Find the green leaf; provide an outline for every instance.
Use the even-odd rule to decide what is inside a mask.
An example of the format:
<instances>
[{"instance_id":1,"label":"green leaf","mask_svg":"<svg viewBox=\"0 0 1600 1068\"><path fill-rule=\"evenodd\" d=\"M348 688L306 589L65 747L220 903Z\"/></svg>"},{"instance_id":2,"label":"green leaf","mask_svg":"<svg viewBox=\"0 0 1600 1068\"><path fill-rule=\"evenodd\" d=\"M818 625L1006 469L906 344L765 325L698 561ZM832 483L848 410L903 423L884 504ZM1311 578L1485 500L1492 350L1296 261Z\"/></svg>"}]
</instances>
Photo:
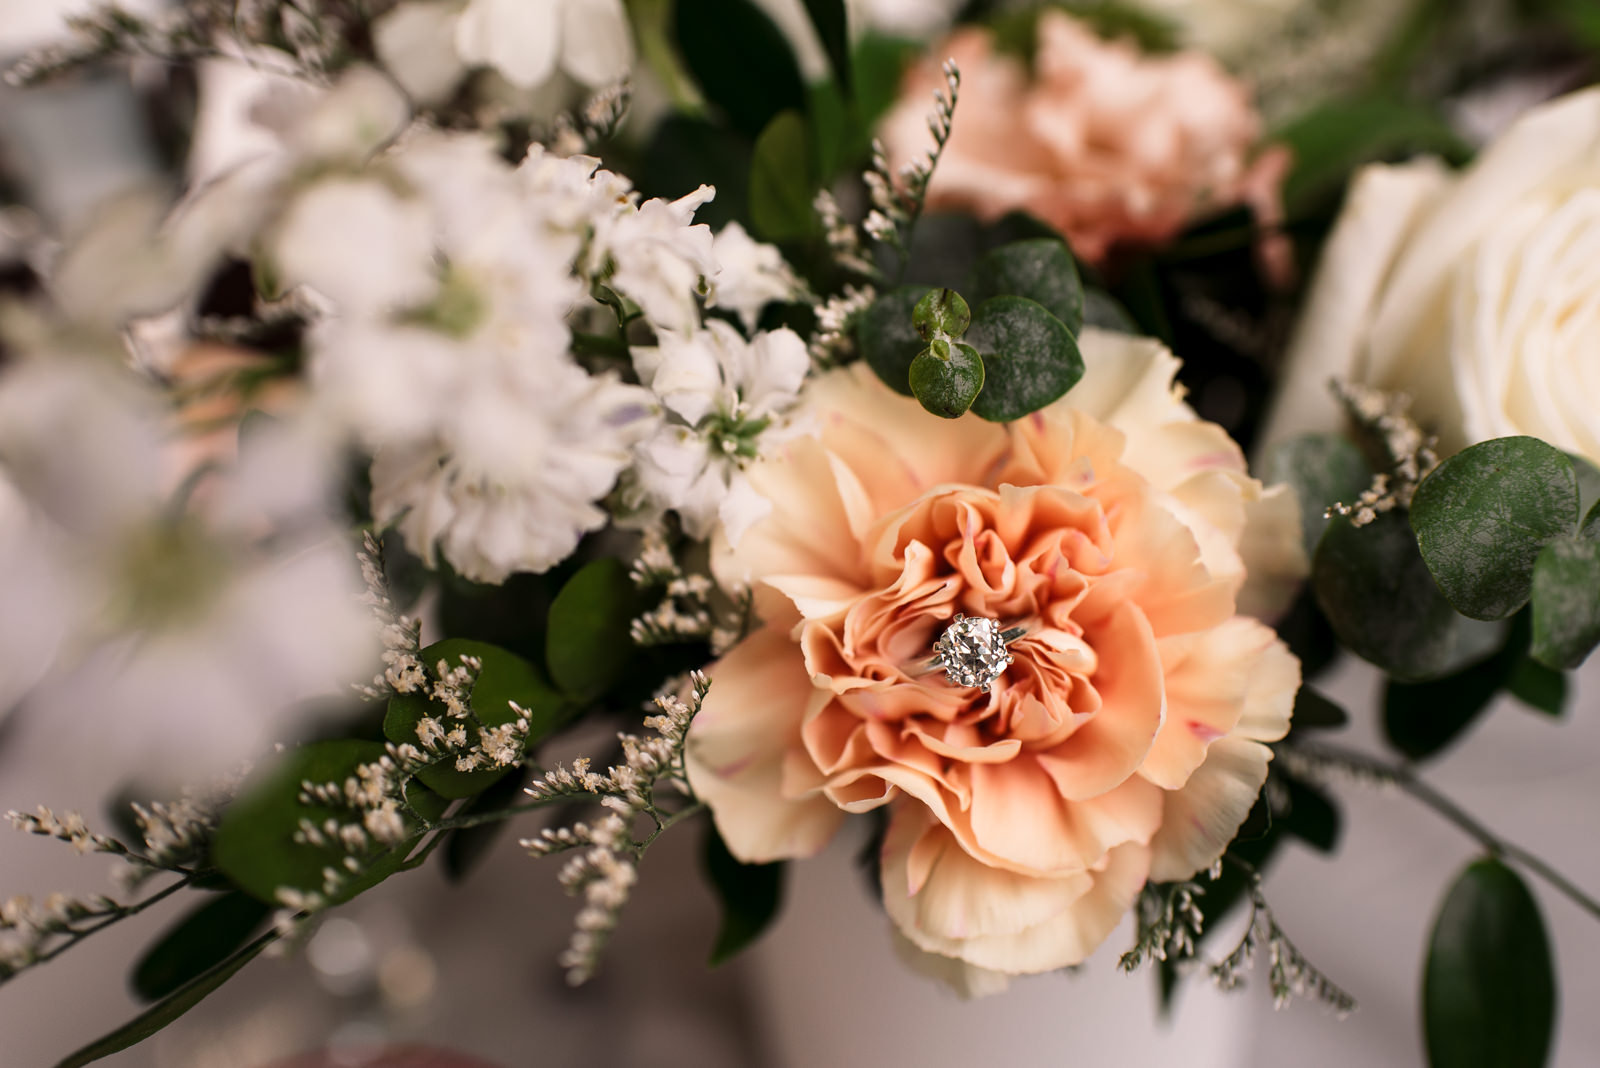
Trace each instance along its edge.
<instances>
[{"instance_id":1,"label":"green leaf","mask_svg":"<svg viewBox=\"0 0 1600 1068\"><path fill-rule=\"evenodd\" d=\"M953 419L966 413L983 387L985 375L984 363L972 345L940 339L935 341L913 361L910 371L910 383L913 391L925 410L942 418Z\"/></svg>"},{"instance_id":2,"label":"green leaf","mask_svg":"<svg viewBox=\"0 0 1600 1068\"><path fill-rule=\"evenodd\" d=\"M910 384L910 366L926 344L913 325L914 308L928 291L927 287L912 285L897 288L881 296L862 315L857 326L857 340L864 358L882 381L896 391L909 396L913 394Z\"/></svg>"},{"instance_id":3,"label":"green leaf","mask_svg":"<svg viewBox=\"0 0 1600 1068\"><path fill-rule=\"evenodd\" d=\"M1567 681L1564 674L1525 656L1516 663L1506 680L1506 689L1525 705L1553 717L1561 716L1565 707L1568 691Z\"/></svg>"},{"instance_id":4,"label":"green leaf","mask_svg":"<svg viewBox=\"0 0 1600 1068\"><path fill-rule=\"evenodd\" d=\"M815 228L816 220L812 205L814 185L812 148L806 120L799 110L786 110L774 117L757 138L751 165L749 193L751 222L758 235L770 241L793 241L803 239Z\"/></svg>"},{"instance_id":5,"label":"green leaf","mask_svg":"<svg viewBox=\"0 0 1600 1068\"><path fill-rule=\"evenodd\" d=\"M1035 301L1020 296L998 296L977 306L965 340L982 355L985 371L984 388L971 407L980 417L993 422L1006 422L1023 417L1055 401L1077 383L1084 373L1084 364L1071 331L1059 319Z\"/></svg>"},{"instance_id":6,"label":"green leaf","mask_svg":"<svg viewBox=\"0 0 1600 1068\"><path fill-rule=\"evenodd\" d=\"M1413 760L1424 760L1437 754L1459 737L1488 706L1505 681L1513 662L1501 655L1494 655L1456 673L1431 681L1409 683L1389 679L1385 689L1383 719L1384 731L1389 744Z\"/></svg>"},{"instance_id":7,"label":"green leaf","mask_svg":"<svg viewBox=\"0 0 1600 1068\"><path fill-rule=\"evenodd\" d=\"M971 273L968 288L976 304L993 297L1007 295L1026 297L1038 303L1057 318L1075 335L1084 323L1084 291L1075 262L1066 244L1057 238L1038 238L1010 243L991 250L978 260Z\"/></svg>"},{"instance_id":8,"label":"green leaf","mask_svg":"<svg viewBox=\"0 0 1600 1068\"><path fill-rule=\"evenodd\" d=\"M1281 779L1286 790L1288 804L1285 812L1281 814L1276 822L1287 833L1299 839L1320 852L1329 853L1336 849L1342 828L1341 814L1328 795L1318 788L1300 780L1285 776Z\"/></svg>"},{"instance_id":9,"label":"green leaf","mask_svg":"<svg viewBox=\"0 0 1600 1068\"><path fill-rule=\"evenodd\" d=\"M167 931L138 961L131 976L131 987L141 1000L154 1001L167 996L221 963L242 947L271 914L271 906L241 891L231 891L217 895L193 909Z\"/></svg>"},{"instance_id":10,"label":"green leaf","mask_svg":"<svg viewBox=\"0 0 1600 1068\"><path fill-rule=\"evenodd\" d=\"M1532 584L1533 634L1531 652L1534 659L1550 668L1570 670L1579 666L1600 641L1600 541L1576 538L1563 538L1552 542L1539 553L1534 567Z\"/></svg>"},{"instance_id":11,"label":"green leaf","mask_svg":"<svg viewBox=\"0 0 1600 1068\"><path fill-rule=\"evenodd\" d=\"M1532 437L1509 437L1478 443L1445 461L1419 485L1411 509L1411 521L1424 559L1443 593L1460 613L1476 619L1502 619L1528 602L1534 564L1546 544L1573 531L1578 520L1578 488L1571 461L1557 449Z\"/></svg>"},{"instance_id":12,"label":"green leaf","mask_svg":"<svg viewBox=\"0 0 1600 1068\"><path fill-rule=\"evenodd\" d=\"M947 288L931 290L921 298L913 309L912 322L920 337L929 342L941 335L957 339L964 334L970 324L971 314L967 301L955 290Z\"/></svg>"},{"instance_id":13,"label":"green leaf","mask_svg":"<svg viewBox=\"0 0 1600 1068\"><path fill-rule=\"evenodd\" d=\"M725 112L732 125L751 139L757 136L775 116L786 110L803 110L806 102L805 83L785 34L759 7L747 0L682 0L674 5L674 31L681 56L707 99ZM752 71L760 72L760 77L750 77Z\"/></svg>"},{"instance_id":14,"label":"green leaf","mask_svg":"<svg viewBox=\"0 0 1600 1068\"><path fill-rule=\"evenodd\" d=\"M1578 511L1579 515L1589 515L1593 509L1600 505L1600 469L1582 457L1571 453L1565 453L1572 463L1577 482L1579 499Z\"/></svg>"},{"instance_id":15,"label":"green leaf","mask_svg":"<svg viewBox=\"0 0 1600 1068\"><path fill-rule=\"evenodd\" d=\"M853 82L850 45L845 0L804 0L804 6L826 54L836 79L847 96L853 91Z\"/></svg>"},{"instance_id":16,"label":"green leaf","mask_svg":"<svg viewBox=\"0 0 1600 1068\"><path fill-rule=\"evenodd\" d=\"M1083 294L1083 325L1124 334L1136 335L1140 333L1138 326L1128 311L1110 293L1095 287L1085 287Z\"/></svg>"},{"instance_id":17,"label":"green leaf","mask_svg":"<svg viewBox=\"0 0 1600 1068\"><path fill-rule=\"evenodd\" d=\"M1273 444L1264 454L1261 475L1267 483L1287 483L1294 487L1300 508L1304 543L1308 556L1313 554L1327 524L1326 511L1333 504L1355 500L1370 484L1371 472L1359 449L1347 439L1337 434L1307 434Z\"/></svg>"},{"instance_id":18,"label":"green leaf","mask_svg":"<svg viewBox=\"0 0 1600 1068\"><path fill-rule=\"evenodd\" d=\"M708 962L714 966L731 959L760 937L781 910L785 863L744 864L732 856L714 825L707 820L703 857L705 871L722 907L722 922Z\"/></svg>"},{"instance_id":19,"label":"green leaf","mask_svg":"<svg viewBox=\"0 0 1600 1068\"><path fill-rule=\"evenodd\" d=\"M528 745L535 744L561 723L567 705L532 664L511 652L488 643L459 639L446 639L420 651L419 656L433 679L442 660L450 670L459 665L462 655L479 658L482 668L472 690L470 702L472 713L483 726L492 728L516 721L518 714L510 707L513 701L526 711L529 720ZM383 724L384 735L395 744L419 744L417 725L424 716L435 718L448 729L452 722L445 708L419 692L391 696ZM416 778L441 797L451 800L475 796L506 775L512 767L459 771L449 762L419 770Z\"/></svg>"},{"instance_id":20,"label":"green leaf","mask_svg":"<svg viewBox=\"0 0 1600 1068\"><path fill-rule=\"evenodd\" d=\"M1292 730L1314 729L1340 729L1349 724L1349 716L1344 708L1309 686L1302 685L1296 696L1291 720Z\"/></svg>"},{"instance_id":21,"label":"green leaf","mask_svg":"<svg viewBox=\"0 0 1600 1068\"><path fill-rule=\"evenodd\" d=\"M1364 163L1419 152L1434 152L1458 163L1470 157L1470 148L1442 117L1429 108L1380 94L1329 102L1307 113L1277 131L1271 140L1287 145L1294 155L1294 165L1283 186L1283 196L1290 218L1303 215L1318 202L1333 197L1343 189L1351 172Z\"/></svg>"},{"instance_id":22,"label":"green leaf","mask_svg":"<svg viewBox=\"0 0 1600 1068\"><path fill-rule=\"evenodd\" d=\"M55 1068L79 1068L129 1048L151 1037L182 1016L227 981L280 936L274 931L269 931L214 968L191 981L123 1026L75 1052L57 1064Z\"/></svg>"},{"instance_id":23,"label":"green leaf","mask_svg":"<svg viewBox=\"0 0 1600 1068\"><path fill-rule=\"evenodd\" d=\"M645 146L636 176L641 196L674 199L694 191L702 184L712 184L716 190L716 197L696 210L695 221L717 229L735 219L749 222L749 182L753 155L752 139L703 118L672 114L659 121Z\"/></svg>"},{"instance_id":24,"label":"green leaf","mask_svg":"<svg viewBox=\"0 0 1600 1068\"><path fill-rule=\"evenodd\" d=\"M1365 527L1355 528L1346 517L1331 519L1313 557L1311 583L1319 606L1344 647L1402 680L1416 681L1446 674L1499 644L1499 629L1488 630L1457 614L1435 585L1404 515L1392 510Z\"/></svg>"},{"instance_id":25,"label":"green leaf","mask_svg":"<svg viewBox=\"0 0 1600 1068\"><path fill-rule=\"evenodd\" d=\"M1485 858L1468 866L1447 893L1433 927L1423 981L1423 1021L1430 1068L1543 1068L1552 1042L1556 1005L1556 983L1545 929L1537 904L1519 876L1497 859Z\"/></svg>"},{"instance_id":26,"label":"green leaf","mask_svg":"<svg viewBox=\"0 0 1600 1068\"><path fill-rule=\"evenodd\" d=\"M1600 541L1600 502L1597 502L1588 512L1580 528L1579 533L1581 537L1594 541Z\"/></svg>"},{"instance_id":27,"label":"green leaf","mask_svg":"<svg viewBox=\"0 0 1600 1068\"><path fill-rule=\"evenodd\" d=\"M551 678L566 695L580 704L596 699L621 680L636 651L629 634L631 623L641 609L639 595L622 563L608 556L585 565L562 589L551 605L548 625L546 659Z\"/></svg>"},{"instance_id":28,"label":"green leaf","mask_svg":"<svg viewBox=\"0 0 1600 1068\"><path fill-rule=\"evenodd\" d=\"M383 759L386 748L379 742L342 739L310 743L283 754L279 760L259 770L225 811L211 843L212 860L237 886L263 901L277 905L276 891L283 886L307 892L321 892L324 868L343 864L344 851L295 841L302 818L319 825L330 817L345 823L351 816L347 810L299 802L302 782L341 782L354 774L357 766ZM360 877L352 879L333 900L344 901L378 883L399 868L404 852L393 850L376 854Z\"/></svg>"},{"instance_id":29,"label":"green leaf","mask_svg":"<svg viewBox=\"0 0 1600 1068\"><path fill-rule=\"evenodd\" d=\"M509 824L509 819L499 819L450 831L443 847L443 871L452 882L462 881L489 853L495 841L502 836ZM496 812L513 806L522 800L522 791L531 775L531 769L524 767L515 774L502 778L479 795L459 812L462 816Z\"/></svg>"}]
</instances>

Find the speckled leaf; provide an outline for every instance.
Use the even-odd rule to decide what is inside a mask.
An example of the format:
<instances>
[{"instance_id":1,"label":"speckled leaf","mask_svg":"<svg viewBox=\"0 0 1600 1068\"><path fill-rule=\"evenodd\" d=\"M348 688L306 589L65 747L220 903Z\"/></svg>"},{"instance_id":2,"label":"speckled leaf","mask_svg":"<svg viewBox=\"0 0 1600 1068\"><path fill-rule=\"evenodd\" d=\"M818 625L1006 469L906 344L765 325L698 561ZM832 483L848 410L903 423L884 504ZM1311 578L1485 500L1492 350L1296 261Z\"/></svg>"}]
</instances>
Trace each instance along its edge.
<instances>
[{"instance_id":1,"label":"speckled leaf","mask_svg":"<svg viewBox=\"0 0 1600 1068\"><path fill-rule=\"evenodd\" d=\"M977 306L965 340L981 354L985 369L984 387L971 408L980 417L993 422L1006 422L1023 417L1055 401L1077 383L1084 373L1084 364L1070 329L1036 301L1016 296L996 296Z\"/></svg>"},{"instance_id":2,"label":"speckled leaf","mask_svg":"<svg viewBox=\"0 0 1600 1068\"><path fill-rule=\"evenodd\" d=\"M971 346L960 342L952 343L939 339L913 361L910 371L910 380L913 391L925 410L942 418L953 419L966 413L983 387L985 372L983 361Z\"/></svg>"},{"instance_id":3,"label":"speckled leaf","mask_svg":"<svg viewBox=\"0 0 1600 1068\"><path fill-rule=\"evenodd\" d=\"M1083 295L1083 325L1129 335L1138 335L1141 331L1131 315L1116 298L1104 290L1092 287L1085 287Z\"/></svg>"},{"instance_id":4,"label":"speckled leaf","mask_svg":"<svg viewBox=\"0 0 1600 1068\"><path fill-rule=\"evenodd\" d=\"M1537 558L1532 581L1533 635L1531 653L1536 660L1550 668L1571 669L1579 666L1600 641L1600 542L1583 538L1563 538L1546 545Z\"/></svg>"},{"instance_id":5,"label":"speckled leaf","mask_svg":"<svg viewBox=\"0 0 1600 1068\"><path fill-rule=\"evenodd\" d=\"M1581 537L1595 541L1600 541L1600 502L1597 502L1588 512L1579 531Z\"/></svg>"},{"instance_id":6,"label":"speckled leaf","mask_svg":"<svg viewBox=\"0 0 1600 1068\"><path fill-rule=\"evenodd\" d=\"M1571 461L1559 450L1533 437L1511 437L1482 442L1445 461L1418 487L1410 517L1424 559L1446 597L1462 614L1479 619L1505 619L1529 600L1535 561L1546 543L1572 533L1578 520L1578 485Z\"/></svg>"},{"instance_id":7,"label":"speckled leaf","mask_svg":"<svg viewBox=\"0 0 1600 1068\"><path fill-rule=\"evenodd\" d=\"M857 339L863 356L867 363L888 386L900 393L911 396L910 369L913 361L926 345L913 324L914 308L928 292L928 287L913 285L900 287L885 294L872 304L861 317L857 326Z\"/></svg>"},{"instance_id":8,"label":"speckled leaf","mask_svg":"<svg viewBox=\"0 0 1600 1068\"><path fill-rule=\"evenodd\" d=\"M994 296L1013 295L1032 299L1058 318L1074 335L1080 330L1084 319L1084 291L1075 262L1065 243L1057 238L1037 238L1008 243L986 253L975 264L967 287L974 303L980 303Z\"/></svg>"},{"instance_id":9,"label":"speckled leaf","mask_svg":"<svg viewBox=\"0 0 1600 1068\"><path fill-rule=\"evenodd\" d=\"M1326 511L1333 504L1355 500L1370 483L1371 472L1359 449L1347 439L1337 434L1306 434L1277 443L1267 450L1263 461L1262 478L1269 483L1287 483L1295 488L1301 512L1303 539L1308 556L1313 554L1327 524Z\"/></svg>"},{"instance_id":10,"label":"speckled leaf","mask_svg":"<svg viewBox=\"0 0 1600 1068\"><path fill-rule=\"evenodd\" d=\"M1398 678L1408 680L1431 678L1450 672L1499 645L1500 630L1459 616L1440 592L1417 549L1416 541L1402 513L1389 511L1367 526L1356 528L1346 518L1331 519L1313 558L1311 582L1318 604L1344 646Z\"/></svg>"},{"instance_id":11,"label":"speckled leaf","mask_svg":"<svg viewBox=\"0 0 1600 1068\"><path fill-rule=\"evenodd\" d=\"M1485 858L1468 866L1449 890L1433 926L1423 982L1423 1021L1430 1068L1543 1068L1550 1050L1556 1010L1556 982L1548 940L1538 906L1520 877L1497 859Z\"/></svg>"}]
</instances>

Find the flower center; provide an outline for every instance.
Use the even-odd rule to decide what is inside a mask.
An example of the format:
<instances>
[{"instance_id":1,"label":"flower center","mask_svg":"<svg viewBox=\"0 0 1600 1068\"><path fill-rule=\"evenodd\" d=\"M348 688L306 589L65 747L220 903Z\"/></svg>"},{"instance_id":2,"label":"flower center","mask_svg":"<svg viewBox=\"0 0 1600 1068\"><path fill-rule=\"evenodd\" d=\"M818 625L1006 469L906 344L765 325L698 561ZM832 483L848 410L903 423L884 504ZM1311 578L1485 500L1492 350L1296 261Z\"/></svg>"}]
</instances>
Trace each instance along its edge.
<instances>
[{"instance_id":1,"label":"flower center","mask_svg":"<svg viewBox=\"0 0 1600 1068\"><path fill-rule=\"evenodd\" d=\"M952 682L961 686L974 687L987 691L1013 661L1013 657L1008 653L998 621L982 617L966 617L958 614L935 644L936 658Z\"/></svg>"}]
</instances>

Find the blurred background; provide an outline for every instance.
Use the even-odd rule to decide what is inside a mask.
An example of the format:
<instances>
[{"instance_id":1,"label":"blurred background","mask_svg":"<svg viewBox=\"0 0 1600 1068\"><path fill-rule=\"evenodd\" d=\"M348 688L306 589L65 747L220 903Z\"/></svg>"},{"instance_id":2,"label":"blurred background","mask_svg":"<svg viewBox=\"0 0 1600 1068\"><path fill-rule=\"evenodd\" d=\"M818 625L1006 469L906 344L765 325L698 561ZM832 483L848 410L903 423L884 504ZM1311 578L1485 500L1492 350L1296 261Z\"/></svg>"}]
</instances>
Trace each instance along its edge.
<instances>
[{"instance_id":1,"label":"blurred background","mask_svg":"<svg viewBox=\"0 0 1600 1068\"><path fill-rule=\"evenodd\" d=\"M1244 1068L1422 1064L1417 996L1424 949L1441 890L1476 853L1472 843L1430 811L1396 793L1337 785L1344 817L1335 849L1320 854L1291 841L1269 872L1265 888L1284 926L1309 959L1359 998L1361 1009L1342 1022L1311 1002L1275 1012L1262 982L1225 995L1199 979L1183 985L1169 1015L1161 1014L1152 975L1121 976L1114 963L1133 935L1126 925L1080 973L1022 980L1006 996L968 1003L907 971L894 956L885 921L854 859L863 842L842 840L816 861L793 866L783 918L753 951L714 971L703 964L717 927L717 907L699 877L696 833L671 834L653 851L597 981L569 989L556 962L576 906L559 891L551 864L529 861L514 843L538 824L514 825L466 881L449 884L433 866L391 881L334 914L298 954L260 961L156 1039L104 1062L117 1068L262 1068L304 1051L324 1049L331 1064L363 1065L376 1042L411 1041L473 1055L505 1068L578 1061L629 1068L772 1066L776 1068L1062 1064ZM239 100L243 68L184 71L153 63L125 65L28 91L0 87L0 289L22 293L38 283L24 252L39 234L66 235L105 197L156 181L174 189L246 155L259 134ZM1593 827L1600 816L1600 663L1578 673L1565 715L1557 722L1504 699L1425 774L1472 813L1593 891L1600 883ZM175 900L0 988L0 1068L44 1066L138 1011L126 987L127 964L183 907ZM53 724L22 713L0 721L0 810L47 805L104 820L104 801L116 788L91 761L63 760ZM1600 928L1570 903L1532 881L1555 945L1562 1001L1552 1065L1575 1068L1600 1065L1600 968ZM1497 93L1462 97L1453 112L1461 137L1477 142L1528 105L1584 78L1580 59L1543 40L1509 67ZM106 891L108 861L10 832L0 834L0 894ZM1264 404L1261 368L1237 353L1205 360L1203 339L1179 353L1192 360L1201 413L1245 433ZM61 36L63 17L93 5L69 0L0 0L0 61ZM1346 659L1319 684L1357 714L1344 742L1378 750L1379 674ZM878 3L878 18L928 19L927 5ZM784 24L800 26L798 3L771 2ZM1229 946L1244 918L1234 916L1212 945ZM661 104L641 86L636 122ZM809 39L801 50L814 69L821 61Z\"/></svg>"}]
</instances>

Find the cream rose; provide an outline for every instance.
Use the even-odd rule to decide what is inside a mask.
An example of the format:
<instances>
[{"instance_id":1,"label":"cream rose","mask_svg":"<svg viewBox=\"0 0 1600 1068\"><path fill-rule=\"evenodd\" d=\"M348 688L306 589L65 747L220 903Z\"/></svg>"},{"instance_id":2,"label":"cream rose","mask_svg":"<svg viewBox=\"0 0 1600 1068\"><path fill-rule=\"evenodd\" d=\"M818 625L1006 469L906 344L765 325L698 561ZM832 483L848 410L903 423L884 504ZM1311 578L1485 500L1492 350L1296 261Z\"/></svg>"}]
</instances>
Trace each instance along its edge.
<instances>
[{"instance_id":1,"label":"cream rose","mask_svg":"<svg viewBox=\"0 0 1600 1068\"><path fill-rule=\"evenodd\" d=\"M1264 440L1277 440L1298 432L1337 428L1341 419L1325 385L1334 376L1411 394L1419 420L1439 431L1445 453L1488 438L1527 433L1600 464L1600 89L1588 89L1527 112L1466 171L1455 175L1432 160L1368 168L1357 177L1326 249L1288 357L1284 383Z\"/></svg>"},{"instance_id":2,"label":"cream rose","mask_svg":"<svg viewBox=\"0 0 1600 1068\"><path fill-rule=\"evenodd\" d=\"M1240 451L1219 427L1198 420L1173 383L1178 361L1156 342L1087 329L1080 340L1088 372L1064 400L1011 425L933 418L857 365L814 380L805 403L817 429L748 472L774 510L719 556L719 578L752 584L760 627L709 670L714 684L690 735L690 779L734 854L748 862L802 856L822 848L845 816L888 805L892 821L881 859L885 906L900 934L967 991L990 990L1007 975L1053 970L1083 960L1117 925L1146 879L1182 879L1214 862L1239 827L1267 775L1268 743L1284 735L1300 677L1298 663L1267 627L1239 610L1275 611L1305 569L1294 497L1249 478ZM1009 648L1016 660L987 692L916 671L957 612L1029 627Z\"/></svg>"}]
</instances>

